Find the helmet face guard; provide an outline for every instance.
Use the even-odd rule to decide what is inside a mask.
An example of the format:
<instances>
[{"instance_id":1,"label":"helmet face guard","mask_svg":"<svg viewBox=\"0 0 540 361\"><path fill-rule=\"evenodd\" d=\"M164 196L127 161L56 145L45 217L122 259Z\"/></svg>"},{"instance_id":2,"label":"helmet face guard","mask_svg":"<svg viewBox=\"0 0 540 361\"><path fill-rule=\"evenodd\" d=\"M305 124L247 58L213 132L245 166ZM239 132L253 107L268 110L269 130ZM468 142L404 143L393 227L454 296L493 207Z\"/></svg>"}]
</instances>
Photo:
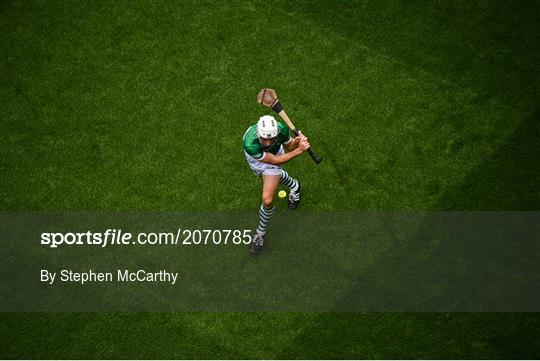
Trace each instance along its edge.
<instances>
[{"instance_id":1,"label":"helmet face guard","mask_svg":"<svg viewBox=\"0 0 540 361\"><path fill-rule=\"evenodd\" d=\"M264 148L269 148L275 145L277 140L277 135L276 137L270 138L268 138L258 137L259 141ZM272 143L268 145L265 145L264 140L269 140L272 139Z\"/></svg>"}]
</instances>

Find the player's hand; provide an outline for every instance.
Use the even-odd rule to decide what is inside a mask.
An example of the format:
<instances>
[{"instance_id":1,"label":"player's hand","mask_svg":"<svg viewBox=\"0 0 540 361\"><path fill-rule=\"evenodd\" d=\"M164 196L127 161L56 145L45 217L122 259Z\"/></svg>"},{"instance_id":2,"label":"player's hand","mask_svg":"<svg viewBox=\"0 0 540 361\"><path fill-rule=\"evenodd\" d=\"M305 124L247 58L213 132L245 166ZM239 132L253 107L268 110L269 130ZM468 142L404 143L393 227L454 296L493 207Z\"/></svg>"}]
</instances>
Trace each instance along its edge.
<instances>
[{"instance_id":1,"label":"player's hand","mask_svg":"<svg viewBox=\"0 0 540 361\"><path fill-rule=\"evenodd\" d=\"M297 141L299 142L303 140L307 141L308 140L307 137L305 137L301 131L298 131L298 135L295 139L299 140Z\"/></svg>"},{"instance_id":2,"label":"player's hand","mask_svg":"<svg viewBox=\"0 0 540 361\"><path fill-rule=\"evenodd\" d=\"M304 137L302 140L301 138L299 142L298 149L300 149L302 153L303 152L307 151L308 148L310 148L310 145L306 138Z\"/></svg>"}]
</instances>

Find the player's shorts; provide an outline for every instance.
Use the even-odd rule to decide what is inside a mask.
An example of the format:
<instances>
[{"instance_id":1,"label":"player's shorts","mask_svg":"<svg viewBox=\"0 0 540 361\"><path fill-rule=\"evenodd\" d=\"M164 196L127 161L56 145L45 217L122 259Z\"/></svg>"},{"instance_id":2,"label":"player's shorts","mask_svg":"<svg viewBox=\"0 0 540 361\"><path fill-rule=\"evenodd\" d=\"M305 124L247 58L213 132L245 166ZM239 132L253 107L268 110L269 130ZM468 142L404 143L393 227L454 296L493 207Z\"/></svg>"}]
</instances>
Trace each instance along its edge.
<instances>
[{"instance_id":1,"label":"player's shorts","mask_svg":"<svg viewBox=\"0 0 540 361\"><path fill-rule=\"evenodd\" d=\"M244 150L245 156L249 166L255 175L259 176L263 175L281 175L282 167L281 165L276 165L265 163L254 158L246 152ZM276 155L284 154L284 149L282 145Z\"/></svg>"}]
</instances>

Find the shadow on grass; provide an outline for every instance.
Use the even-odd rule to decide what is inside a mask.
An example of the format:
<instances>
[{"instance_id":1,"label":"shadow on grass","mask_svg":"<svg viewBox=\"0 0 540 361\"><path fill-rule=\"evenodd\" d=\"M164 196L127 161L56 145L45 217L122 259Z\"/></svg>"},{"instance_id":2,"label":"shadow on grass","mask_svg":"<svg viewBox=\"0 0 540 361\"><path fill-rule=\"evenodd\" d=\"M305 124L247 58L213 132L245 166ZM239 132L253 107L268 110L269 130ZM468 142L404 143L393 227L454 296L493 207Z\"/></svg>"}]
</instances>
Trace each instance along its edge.
<instances>
[{"instance_id":1,"label":"shadow on grass","mask_svg":"<svg viewBox=\"0 0 540 361\"><path fill-rule=\"evenodd\" d=\"M540 315L536 313L410 313L374 314L350 313L332 314L326 313L318 316L311 326L298 335L277 357L282 359L299 357L306 358L416 358L446 358L450 357L459 358L538 358L540 351L534 335L540 331ZM487 158L460 184L446 191L435 208L441 210L539 210L540 162L540 129L539 114L538 110L515 130L511 137L491 156ZM364 280L359 276L342 302L349 302L348 298L358 297ZM400 324L400 328L393 333L387 333L390 329L385 323L392 325ZM387 264L396 264L396 260L382 260Z\"/></svg>"}]
</instances>

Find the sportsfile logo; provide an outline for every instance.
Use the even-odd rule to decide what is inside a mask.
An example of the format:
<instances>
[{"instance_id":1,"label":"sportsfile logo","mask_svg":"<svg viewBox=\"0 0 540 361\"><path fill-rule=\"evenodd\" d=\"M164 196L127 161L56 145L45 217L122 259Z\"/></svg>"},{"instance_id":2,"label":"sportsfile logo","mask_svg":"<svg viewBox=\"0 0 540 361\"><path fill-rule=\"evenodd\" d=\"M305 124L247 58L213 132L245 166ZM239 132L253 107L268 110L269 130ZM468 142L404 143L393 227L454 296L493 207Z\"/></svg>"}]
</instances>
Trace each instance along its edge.
<instances>
[{"instance_id":1,"label":"sportsfile logo","mask_svg":"<svg viewBox=\"0 0 540 361\"><path fill-rule=\"evenodd\" d=\"M105 247L110 244L125 245L132 244L132 234L128 232L122 232L122 230L108 229L104 233L88 231L83 233L74 233L70 232L66 233L41 233L41 244L44 245L50 246L50 248L56 248L61 245L91 245Z\"/></svg>"},{"instance_id":2,"label":"sportsfile logo","mask_svg":"<svg viewBox=\"0 0 540 361\"><path fill-rule=\"evenodd\" d=\"M232 244L237 245L246 244L250 244L252 240L251 230L232 230L228 229L220 230L213 230L209 229L197 230L183 229L179 228L176 232L138 232L135 237L131 232L125 232L120 229L108 229L104 232L69 232L65 233L59 232L49 232L41 233L40 244L52 248L57 248L60 246L80 246L84 245L106 247L110 245L124 246L129 245L222 245Z\"/></svg>"}]
</instances>

